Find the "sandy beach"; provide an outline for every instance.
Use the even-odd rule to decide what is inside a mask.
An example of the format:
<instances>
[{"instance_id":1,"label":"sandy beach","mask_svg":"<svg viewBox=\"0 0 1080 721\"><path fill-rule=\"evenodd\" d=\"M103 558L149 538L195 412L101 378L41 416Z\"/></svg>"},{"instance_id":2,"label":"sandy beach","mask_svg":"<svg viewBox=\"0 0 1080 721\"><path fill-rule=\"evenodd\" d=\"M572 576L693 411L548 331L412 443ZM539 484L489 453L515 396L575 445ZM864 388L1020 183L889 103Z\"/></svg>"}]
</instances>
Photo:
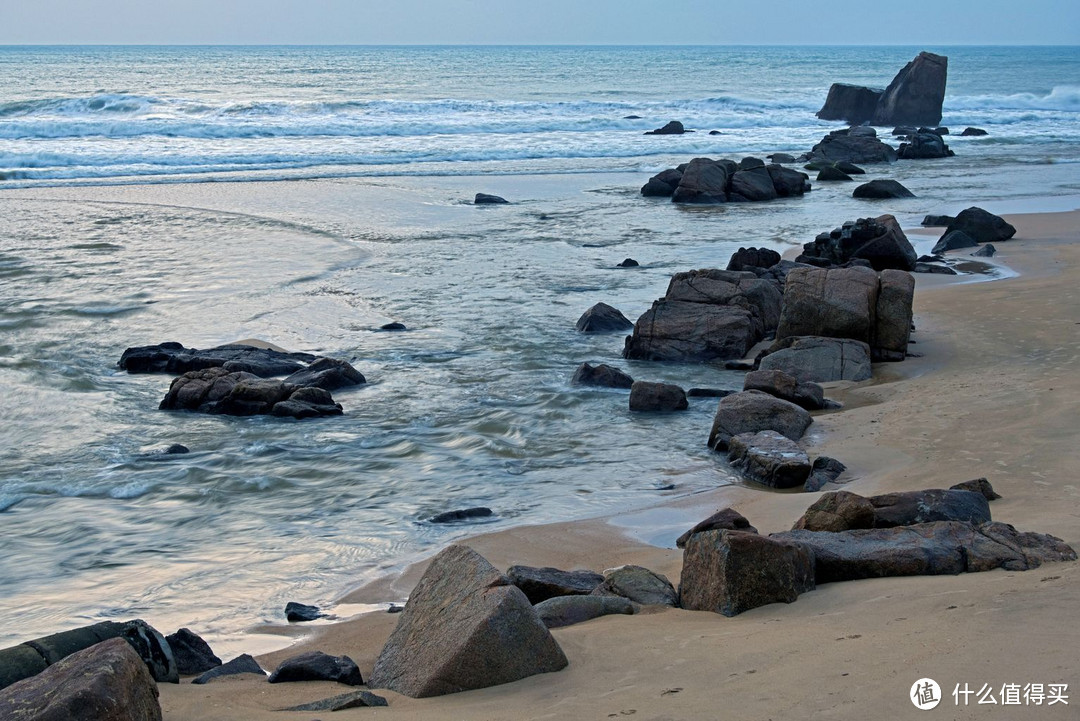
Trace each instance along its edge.
<instances>
[{"instance_id":1,"label":"sandy beach","mask_svg":"<svg viewBox=\"0 0 1080 721\"><path fill-rule=\"evenodd\" d=\"M939 718L1076 719L1076 705L989 707L953 701L954 687L992 688L996 698L1004 683L1066 684L1076 692L1079 633L1072 609L1080 592L1080 568L1065 562L1022 573L1001 571L955 576L875 579L823 585L791 604L761 607L734 617L672 609L632 616L612 616L552 631L571 662L566 670L496 687L417 701L388 691L389 708L344 710L334 718L451 719L774 719L804 717L815 719L918 718L922 714L907 698L914 681L927 676L939 682L945 697L934 713ZM1027 530L1050 533L1080 547L1080 488L1075 479L1075 434L1080 386L1077 322L1080 303L1073 276L1080 266L1080 212L1008 216L1018 230L1016 238L998 246L999 258L1020 276L985 283L941 283L937 277L919 276L915 300L915 359L875 367L875 380L853 387L834 383L826 392L846 405L844 411L819 414L808 438L813 452L837 457L849 466L847 490L862 494L941 487L986 476L1003 498L991 504L994 518ZM466 543L502 569L514 564L599 569L630 563L646 566L678 583L682 556L673 543L679 533L717 508L732 505L764 533L787 530L818 494L766 493L743 487L727 487L651 509L581 522L522 527L472 538ZM277 709L346 692L346 687L325 683L270 685L248 675L204 685L159 686L166 720L315 718L312 713L285 714ZM258 658L265 669L304 649L352 656L366 677L398 616L372 612L342 623L317 627L291 647ZM422 572L422 563L400 576L363 587L341 600L346 603L374 603L403 598Z\"/></svg>"}]
</instances>

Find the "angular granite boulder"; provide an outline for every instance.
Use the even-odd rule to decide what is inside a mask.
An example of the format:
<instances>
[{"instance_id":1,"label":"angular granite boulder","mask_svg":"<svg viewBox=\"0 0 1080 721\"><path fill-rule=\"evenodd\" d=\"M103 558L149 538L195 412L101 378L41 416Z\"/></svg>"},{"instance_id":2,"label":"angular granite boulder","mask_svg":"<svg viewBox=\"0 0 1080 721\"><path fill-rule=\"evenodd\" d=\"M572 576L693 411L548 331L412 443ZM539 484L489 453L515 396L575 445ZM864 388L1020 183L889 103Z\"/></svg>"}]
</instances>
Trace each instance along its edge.
<instances>
[{"instance_id":1,"label":"angular granite boulder","mask_svg":"<svg viewBox=\"0 0 1080 721\"><path fill-rule=\"evenodd\" d=\"M678 596L673 586L666 577L643 567L634 565L627 565L604 571L604 581L591 594L595 596L620 596L643 605L677 606Z\"/></svg>"},{"instance_id":2,"label":"angular granite boulder","mask_svg":"<svg viewBox=\"0 0 1080 721\"><path fill-rule=\"evenodd\" d=\"M875 508L874 528L883 528L941 521L961 521L979 524L991 521L991 513L987 499L980 491L929 489L925 490L893 493L872 496L868 499Z\"/></svg>"},{"instance_id":3,"label":"angular granite boulder","mask_svg":"<svg viewBox=\"0 0 1080 721\"><path fill-rule=\"evenodd\" d=\"M848 530L874 527L875 509L869 499L846 491L827 492L813 503L794 525L792 529L801 530L838 532Z\"/></svg>"},{"instance_id":4,"label":"angular granite boulder","mask_svg":"<svg viewBox=\"0 0 1080 721\"><path fill-rule=\"evenodd\" d=\"M698 533L709 530L734 530L752 533L758 533L757 529L752 526L746 518L732 508L724 508L706 518L681 535L676 541L676 548L684 548L690 537Z\"/></svg>"},{"instance_id":5,"label":"angular granite boulder","mask_svg":"<svg viewBox=\"0 0 1080 721\"><path fill-rule=\"evenodd\" d=\"M871 353L868 345L860 341L848 339L807 336L794 336L779 341L772 346L771 352L760 361L759 368L763 370L776 369L793 376L800 381L822 383L841 380L862 381L872 377Z\"/></svg>"},{"instance_id":6,"label":"angular granite boulder","mask_svg":"<svg viewBox=\"0 0 1080 721\"><path fill-rule=\"evenodd\" d=\"M554 597L591 594L604 580L604 575L589 570L567 571L549 567L535 567L516 565L509 568L506 574L512 584L521 589L532 604L537 604Z\"/></svg>"},{"instance_id":7,"label":"angular granite boulder","mask_svg":"<svg viewBox=\"0 0 1080 721\"><path fill-rule=\"evenodd\" d=\"M728 442L729 456L729 463L747 479L770 487L784 489L802 486L810 475L811 464L808 456L795 442L771 429L754 433L746 433L733 436Z\"/></svg>"},{"instance_id":8,"label":"angular granite boulder","mask_svg":"<svg viewBox=\"0 0 1080 721\"><path fill-rule=\"evenodd\" d=\"M727 396L721 399L710 432L708 445L715 450L726 450L732 437L745 433L753 434L765 430L776 431L794 442L800 439L812 422L812 418L806 410L792 403L761 392L751 390Z\"/></svg>"}]
</instances>

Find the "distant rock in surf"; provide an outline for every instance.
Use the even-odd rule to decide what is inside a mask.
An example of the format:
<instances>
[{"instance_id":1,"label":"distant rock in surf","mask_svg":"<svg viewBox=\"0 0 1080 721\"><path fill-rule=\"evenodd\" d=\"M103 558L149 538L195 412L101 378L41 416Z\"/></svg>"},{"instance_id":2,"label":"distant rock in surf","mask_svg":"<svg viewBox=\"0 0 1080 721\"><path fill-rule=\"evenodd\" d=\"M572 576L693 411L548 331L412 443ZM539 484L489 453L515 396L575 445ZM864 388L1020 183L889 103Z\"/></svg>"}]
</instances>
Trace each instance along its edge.
<instances>
[{"instance_id":1,"label":"distant rock in surf","mask_svg":"<svg viewBox=\"0 0 1080 721\"><path fill-rule=\"evenodd\" d=\"M380 326L379 330L386 331L401 331L408 330L404 323L397 322L391 322Z\"/></svg>"},{"instance_id":2,"label":"distant rock in surf","mask_svg":"<svg viewBox=\"0 0 1080 721\"><path fill-rule=\"evenodd\" d=\"M636 260L628 257L618 264L617 263L617 267L626 268L635 267L639 267L640 263Z\"/></svg>"},{"instance_id":3,"label":"distant rock in surf","mask_svg":"<svg viewBox=\"0 0 1080 721\"><path fill-rule=\"evenodd\" d=\"M186 410L204 413L245 416L260 415L289 416L297 419L342 414L342 408L333 399L328 391L315 387L302 387L270 379L263 379L249 373L229 371L223 368L216 367L186 373L173 381L168 392L159 405L160 410Z\"/></svg>"},{"instance_id":4,"label":"distant rock in surf","mask_svg":"<svg viewBox=\"0 0 1080 721\"><path fill-rule=\"evenodd\" d=\"M633 385L633 378L620 370L605 364L592 365L588 363L582 363L575 372L571 380L571 384L604 387L630 389Z\"/></svg>"},{"instance_id":5,"label":"distant rock in surf","mask_svg":"<svg viewBox=\"0 0 1080 721\"><path fill-rule=\"evenodd\" d=\"M878 139L874 133L852 132L864 128L833 130L812 148L806 157L812 161L823 161L830 164L835 164L842 161L853 163L871 163L894 162L898 157L895 149ZM864 129L873 131L872 127ZM818 169L826 166L822 165Z\"/></svg>"},{"instance_id":6,"label":"distant rock in surf","mask_svg":"<svg viewBox=\"0 0 1080 721\"><path fill-rule=\"evenodd\" d=\"M472 508L448 511L438 514L430 518L428 522L438 524L449 523L477 518L483 518L490 517L494 514L491 509L486 507L474 507Z\"/></svg>"},{"instance_id":7,"label":"distant rock in surf","mask_svg":"<svg viewBox=\"0 0 1080 721\"><path fill-rule=\"evenodd\" d=\"M857 186L852 193L852 197L866 199L882 199L913 198L917 196L897 181L890 179L875 179L864 184Z\"/></svg>"},{"instance_id":8,"label":"distant rock in surf","mask_svg":"<svg viewBox=\"0 0 1080 721\"><path fill-rule=\"evenodd\" d=\"M580 332L590 333L620 331L628 330L633 327L633 323L628 319L617 309L612 306L601 302L596 304L584 312L576 323L576 329Z\"/></svg>"},{"instance_id":9,"label":"distant rock in surf","mask_svg":"<svg viewBox=\"0 0 1080 721\"><path fill-rule=\"evenodd\" d=\"M482 193L477 193L474 198L474 204L478 205L491 204L507 204L510 202L499 196Z\"/></svg>"},{"instance_id":10,"label":"distant rock in surf","mask_svg":"<svg viewBox=\"0 0 1080 721\"><path fill-rule=\"evenodd\" d=\"M970 137L975 136L975 137L988 135L987 131L983 129L974 127L968 127L960 133L961 136Z\"/></svg>"},{"instance_id":11,"label":"distant rock in surf","mask_svg":"<svg viewBox=\"0 0 1080 721\"><path fill-rule=\"evenodd\" d=\"M673 120L669 122L662 127L643 133L646 135L679 135L687 132L681 122Z\"/></svg>"},{"instance_id":12,"label":"distant rock in surf","mask_svg":"<svg viewBox=\"0 0 1080 721\"><path fill-rule=\"evenodd\" d=\"M222 367L230 371L242 371L261 377L285 375L301 370L316 360L317 356L305 353L289 353L271 349L237 344L220 346L203 350L185 347L178 342L167 342L156 345L126 348L118 362L118 367L131 373L172 373L177 374L214 367Z\"/></svg>"},{"instance_id":13,"label":"distant rock in surf","mask_svg":"<svg viewBox=\"0 0 1080 721\"><path fill-rule=\"evenodd\" d=\"M878 126L909 124L935 125L941 121L947 74L947 57L921 51L918 56L901 69L884 91L836 82L831 86L825 104L816 116L824 120L844 120L853 124L869 123Z\"/></svg>"}]
</instances>

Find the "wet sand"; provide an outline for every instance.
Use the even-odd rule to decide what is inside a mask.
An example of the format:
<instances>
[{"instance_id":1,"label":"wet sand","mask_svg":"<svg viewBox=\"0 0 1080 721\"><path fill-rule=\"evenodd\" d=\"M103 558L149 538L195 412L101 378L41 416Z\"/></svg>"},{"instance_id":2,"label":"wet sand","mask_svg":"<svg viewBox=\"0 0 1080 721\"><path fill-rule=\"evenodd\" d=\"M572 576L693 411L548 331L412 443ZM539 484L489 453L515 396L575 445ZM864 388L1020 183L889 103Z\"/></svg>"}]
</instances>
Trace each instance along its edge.
<instances>
[{"instance_id":1,"label":"wet sand","mask_svg":"<svg viewBox=\"0 0 1080 721\"><path fill-rule=\"evenodd\" d=\"M785 719L921 718L907 697L914 681L925 676L937 680L946 695L936 712L938 718L1075 719L1080 696L1067 705L981 708L973 695L967 708L954 704L953 687L992 687L997 698L1003 683L1068 683L1072 694L1080 688L1075 600L1080 597L1080 564L1066 562L1023 573L1000 571L956 576L876 579L824 585L789 605L769 605L734 617L671 609L634 616L607 617L553 632L571 662L566 670L492 688L419 701L381 690L390 707L339 712L333 718L454 719ZM1050 533L1080 548L1080 483L1076 479L1076 442L1080 419L1080 299L1075 274L1080 267L1080 212L1009 216L1019 230L1015 239L997 245L1001 260L1020 273L1019 277L987 283L957 284L919 275L915 301L915 359L875 367L875 380L857 387L832 383L826 394L845 403L845 411L819 414L808 437L811 453L832 455L849 465L847 489L861 494L940 487L985 475L1004 498L991 504L994 518L1022 529ZM501 568L517 563L597 570L633 562L654 569L678 584L681 557L673 538L716 508L733 505L763 533L787 530L818 494L766 493L738 486L679 499L665 507L587 521L516 528L473 538L467 543ZM319 714L274 712L280 708L349 691L330 682L271 685L251 675L200 685L160 686L165 719L312 719ZM316 627L296 645L258 658L266 669L304 649L351 655L366 676L398 616L373 612L343 623ZM344 603L371 603L403 598L422 571L422 565L349 594Z\"/></svg>"}]
</instances>

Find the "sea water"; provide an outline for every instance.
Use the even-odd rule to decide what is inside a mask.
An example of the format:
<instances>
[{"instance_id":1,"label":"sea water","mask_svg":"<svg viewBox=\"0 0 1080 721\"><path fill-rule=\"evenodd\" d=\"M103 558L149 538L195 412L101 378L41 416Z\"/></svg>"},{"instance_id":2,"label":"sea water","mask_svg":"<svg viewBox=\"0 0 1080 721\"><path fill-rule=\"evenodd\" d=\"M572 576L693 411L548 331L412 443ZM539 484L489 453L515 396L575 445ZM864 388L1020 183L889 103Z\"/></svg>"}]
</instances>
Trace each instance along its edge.
<instances>
[{"instance_id":1,"label":"sea water","mask_svg":"<svg viewBox=\"0 0 1080 721\"><path fill-rule=\"evenodd\" d=\"M697 399L686 413L658 416L629 414L625 392L572 387L568 379L583 360L617 364L638 378L714 388L741 388L741 376L715 364L623 362L622 335L579 335L573 321L590 305L604 300L634 319L663 293L671 273L698 267L721 267L740 245L792 248L847 220L891 211L910 227L926 213L955 212L976 202L996 212L1080 206L1080 50L1075 48L499 47L449 48L6 48L0 50L0 584L0 645L97 620L142 616L167 631L188 624L232 652L246 647L234 634L256 622L281 620L286 599L330 605L343 591L464 534L516 525L586 517L738 482L721 457L704 447L716 400ZM700 209L639 196L649 175L689 159L804 152L837 125L813 117L834 80L882 86L922 48L950 56L943 125L984 127L988 137L947 137L956 158L867 167L871 177L897 178L919 197L879 204L850 198L851 184L819 184L804 198ZM114 365L125 347L174 340L197 348L252 337L350 360L370 382L335 394L346 415L310 421L203 416L155 410L171 378L121 374ZM439 511L479 505L496 513L485 524L432 525L425 520ZM673 118L697 132L681 136L644 136ZM473 207L477 191L503 194L510 206ZM159 453L172 442L191 447L185 456ZM405 333L379 331L389 320L406 324ZM641 261L639 269L616 268L625 256Z\"/></svg>"}]
</instances>

